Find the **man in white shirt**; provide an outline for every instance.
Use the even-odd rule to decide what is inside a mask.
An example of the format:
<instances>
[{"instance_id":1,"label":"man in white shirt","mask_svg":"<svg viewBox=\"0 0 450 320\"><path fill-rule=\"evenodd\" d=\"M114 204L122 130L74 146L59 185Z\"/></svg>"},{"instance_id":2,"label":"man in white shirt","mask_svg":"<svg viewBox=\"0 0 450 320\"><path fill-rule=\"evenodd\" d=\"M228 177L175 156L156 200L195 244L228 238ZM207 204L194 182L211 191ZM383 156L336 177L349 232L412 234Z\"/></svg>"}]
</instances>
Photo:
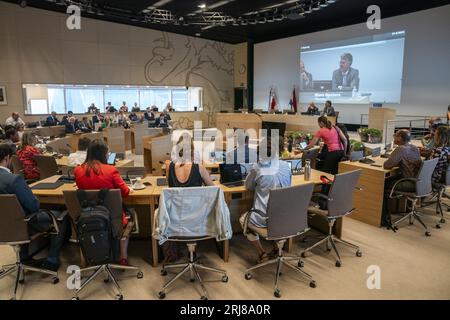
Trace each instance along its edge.
<instances>
[{"instance_id":1,"label":"man in white shirt","mask_svg":"<svg viewBox=\"0 0 450 320\"><path fill-rule=\"evenodd\" d=\"M16 125L25 126L25 122L21 119L19 113L17 112L13 112L11 117L7 118L5 122L6 127L7 126L10 125L16 127L18 126Z\"/></svg>"},{"instance_id":2,"label":"man in white shirt","mask_svg":"<svg viewBox=\"0 0 450 320\"><path fill-rule=\"evenodd\" d=\"M89 146L90 140L91 139L85 138L80 138L78 144L78 151L74 153L71 153L68 158L68 165L71 166L77 166L82 164L85 162L87 154L87 150Z\"/></svg>"}]
</instances>

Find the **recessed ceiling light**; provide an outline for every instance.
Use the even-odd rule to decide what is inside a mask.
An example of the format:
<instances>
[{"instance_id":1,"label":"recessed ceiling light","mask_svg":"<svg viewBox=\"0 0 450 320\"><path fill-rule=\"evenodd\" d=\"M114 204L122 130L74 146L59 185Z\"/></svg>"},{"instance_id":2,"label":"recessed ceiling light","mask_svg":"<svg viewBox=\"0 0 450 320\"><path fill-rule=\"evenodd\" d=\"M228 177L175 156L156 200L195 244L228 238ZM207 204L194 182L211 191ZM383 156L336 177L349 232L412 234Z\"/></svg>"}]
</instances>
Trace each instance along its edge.
<instances>
[{"instance_id":1,"label":"recessed ceiling light","mask_svg":"<svg viewBox=\"0 0 450 320\"><path fill-rule=\"evenodd\" d=\"M197 6L202 9L206 8L206 4L203 3L199 5Z\"/></svg>"},{"instance_id":2,"label":"recessed ceiling light","mask_svg":"<svg viewBox=\"0 0 450 320\"><path fill-rule=\"evenodd\" d=\"M201 35L201 33L195 33L195 36L200 37Z\"/></svg>"}]
</instances>

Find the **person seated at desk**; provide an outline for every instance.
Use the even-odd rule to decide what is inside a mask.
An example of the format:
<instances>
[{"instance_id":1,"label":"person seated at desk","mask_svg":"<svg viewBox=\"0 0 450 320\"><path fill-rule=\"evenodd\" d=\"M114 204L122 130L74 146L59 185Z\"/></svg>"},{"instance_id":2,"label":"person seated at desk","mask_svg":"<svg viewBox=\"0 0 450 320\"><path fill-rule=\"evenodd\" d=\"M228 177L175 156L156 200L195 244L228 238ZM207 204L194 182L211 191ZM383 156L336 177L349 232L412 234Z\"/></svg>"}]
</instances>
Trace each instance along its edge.
<instances>
[{"instance_id":1,"label":"person seated at desk","mask_svg":"<svg viewBox=\"0 0 450 320\"><path fill-rule=\"evenodd\" d=\"M122 114L123 111L123 113L127 113L128 111L128 106L126 106L126 102L124 100L123 103L119 110Z\"/></svg>"},{"instance_id":2,"label":"person seated at desk","mask_svg":"<svg viewBox=\"0 0 450 320\"><path fill-rule=\"evenodd\" d=\"M82 116L82 121L80 122L78 122L78 128L81 132L85 133L89 133L93 131L93 126L91 122L88 118L89 117L84 116L83 118Z\"/></svg>"},{"instance_id":3,"label":"person seated at desk","mask_svg":"<svg viewBox=\"0 0 450 320\"><path fill-rule=\"evenodd\" d=\"M27 180L37 180L40 176L40 172L37 166L37 164L34 158L35 155L42 155L41 151L35 147L37 140L36 136L30 131L25 131L22 137L21 145L18 151L17 150L17 155L22 164L24 177Z\"/></svg>"},{"instance_id":4,"label":"person seated at desk","mask_svg":"<svg viewBox=\"0 0 450 320\"><path fill-rule=\"evenodd\" d=\"M165 165L167 173L166 176L169 187L184 187L200 187L204 185L209 186L215 186L205 167L201 164L194 163L194 153L195 155L193 140L189 135L185 134L179 137L179 139L174 149L172 161L166 160ZM176 243L167 240L162 246L163 253L165 258L164 262L169 263L178 260L178 249Z\"/></svg>"},{"instance_id":5,"label":"person seated at desk","mask_svg":"<svg viewBox=\"0 0 450 320\"><path fill-rule=\"evenodd\" d=\"M422 152L426 152L434 148L434 135L436 130L439 126L444 125L441 121L441 117L439 117L434 116L429 119L428 124L429 130L429 134L425 135L421 142L425 150Z\"/></svg>"},{"instance_id":6,"label":"person seated at desk","mask_svg":"<svg viewBox=\"0 0 450 320\"><path fill-rule=\"evenodd\" d=\"M16 154L17 148L16 143L18 143L20 141L18 132L15 127L11 126L7 126L6 129L4 136L4 140L3 143L10 145L13 150L13 153Z\"/></svg>"},{"instance_id":7,"label":"person seated at desk","mask_svg":"<svg viewBox=\"0 0 450 320\"><path fill-rule=\"evenodd\" d=\"M171 106L170 109L168 110L164 110L163 112L165 117L167 121L170 121L171 119L171 117L169 113L169 110L171 111L173 110Z\"/></svg>"},{"instance_id":8,"label":"person seated at desk","mask_svg":"<svg viewBox=\"0 0 450 320\"><path fill-rule=\"evenodd\" d=\"M94 139L89 145L85 162L81 166L77 166L74 170L75 181L78 188L85 190L114 189L120 189L122 198L126 198L132 191L125 183L121 177L117 169L112 165L107 165L108 151L108 147L104 141L99 139ZM132 228L133 222L128 221L124 213L123 220L124 232L120 241L120 259L119 263L122 265L128 265L128 256L127 252L129 239L129 234Z\"/></svg>"},{"instance_id":9,"label":"person seated at desk","mask_svg":"<svg viewBox=\"0 0 450 320\"><path fill-rule=\"evenodd\" d=\"M117 112L117 109L113 106L112 106L111 102L108 102L106 108L105 106L105 110L108 114L109 113Z\"/></svg>"},{"instance_id":10,"label":"person seated at desk","mask_svg":"<svg viewBox=\"0 0 450 320\"><path fill-rule=\"evenodd\" d=\"M88 113L95 114L97 109L97 108L94 103L91 103L91 104L88 109Z\"/></svg>"},{"instance_id":11,"label":"person seated at desk","mask_svg":"<svg viewBox=\"0 0 450 320\"><path fill-rule=\"evenodd\" d=\"M23 178L20 175L12 174L10 170L13 154L13 150L8 144L0 144L0 194L15 194L26 215L27 216L39 211L40 205L38 199L35 197ZM49 235L50 239L50 243L48 255L44 261L40 262L34 260L30 257L28 244L22 245L20 251L20 260L25 264L32 265L50 270L55 272L59 269L60 263L59 256L61 247L68 236L70 231L70 225L66 216L59 226L59 233L56 235ZM48 214L41 212L28 222L28 231L30 236L38 233L50 231L52 222Z\"/></svg>"},{"instance_id":12,"label":"person seated at desk","mask_svg":"<svg viewBox=\"0 0 450 320\"><path fill-rule=\"evenodd\" d=\"M318 117L318 122L320 129L316 134L309 144L304 150L308 150L315 146L319 140L319 139L323 139L324 144L323 148L326 148L326 152L322 171L333 174L333 175L338 173L338 165L341 160L345 155L347 148L347 140L345 136L342 131L331 123L325 116Z\"/></svg>"},{"instance_id":13,"label":"person seated at desk","mask_svg":"<svg viewBox=\"0 0 450 320\"><path fill-rule=\"evenodd\" d=\"M328 116L336 116L335 110L333 106L332 107L332 102L329 100L328 99L325 103L325 106L321 114L321 115Z\"/></svg>"},{"instance_id":14,"label":"person seated at desk","mask_svg":"<svg viewBox=\"0 0 450 320\"><path fill-rule=\"evenodd\" d=\"M315 102L311 102L308 107L307 112L306 110L305 114L310 115L319 115L320 113L318 107L313 103Z\"/></svg>"},{"instance_id":15,"label":"person seated at desk","mask_svg":"<svg viewBox=\"0 0 450 320\"><path fill-rule=\"evenodd\" d=\"M237 140L237 144L233 150L224 154L224 160L223 158L224 163L231 164L246 163L250 163L250 157L249 136L245 135L244 141L244 145L239 145L239 137Z\"/></svg>"},{"instance_id":16,"label":"person seated at desk","mask_svg":"<svg viewBox=\"0 0 450 320\"><path fill-rule=\"evenodd\" d=\"M67 125L69 122L69 118L73 117L74 116L72 111L68 111L68 114L63 116L62 121L61 119L60 125Z\"/></svg>"},{"instance_id":17,"label":"person seated at desk","mask_svg":"<svg viewBox=\"0 0 450 320\"><path fill-rule=\"evenodd\" d=\"M5 126L9 126L8 125L16 127L17 125L21 125L25 126L25 122L21 119L19 113L17 112L13 112L11 117L7 118L5 122Z\"/></svg>"},{"instance_id":18,"label":"person seated at desk","mask_svg":"<svg viewBox=\"0 0 450 320\"><path fill-rule=\"evenodd\" d=\"M154 106L147 108L145 114L144 112L144 117L146 121L153 121L155 120L155 116L153 112Z\"/></svg>"},{"instance_id":19,"label":"person seated at desk","mask_svg":"<svg viewBox=\"0 0 450 320\"><path fill-rule=\"evenodd\" d=\"M100 109L97 108L92 118L92 122L95 126L96 123L102 123L104 121L105 117L100 113Z\"/></svg>"},{"instance_id":20,"label":"person seated at desk","mask_svg":"<svg viewBox=\"0 0 450 320\"><path fill-rule=\"evenodd\" d=\"M271 139L267 138L267 157L265 152L260 149L258 150L259 156L259 160L257 164L253 166L246 178L245 185L247 189L255 191L254 202L252 208L259 210L258 212L253 212L248 222L258 228L267 228L267 218L266 213L270 190L291 186L291 180L292 176L290 168L286 161L279 160L278 156L281 152L281 150L272 150L271 145ZM270 255L264 250L257 234L248 230L246 224L248 212L241 216L239 220L246 233L247 239L252 242L256 249L258 254L258 263L266 261L270 259ZM274 249L271 254L273 254L276 250L274 245ZM280 143L280 149L283 145Z\"/></svg>"},{"instance_id":21,"label":"person seated at desk","mask_svg":"<svg viewBox=\"0 0 450 320\"><path fill-rule=\"evenodd\" d=\"M87 150L88 148L90 143L90 139L85 137L82 138L78 140L78 149L75 153L71 153L68 157L68 165L71 166L75 167L76 166L81 165L86 162Z\"/></svg>"},{"instance_id":22,"label":"person seated at desk","mask_svg":"<svg viewBox=\"0 0 450 320\"><path fill-rule=\"evenodd\" d=\"M57 119L56 115L58 114L54 111L52 111L50 116L47 117L45 124L45 126L55 126L59 124L61 122Z\"/></svg>"},{"instance_id":23,"label":"person seated at desk","mask_svg":"<svg viewBox=\"0 0 450 320\"><path fill-rule=\"evenodd\" d=\"M132 110L130 111L135 112L140 112L140 107L139 107L137 102L135 102L133 108L132 106Z\"/></svg>"},{"instance_id":24,"label":"person seated at desk","mask_svg":"<svg viewBox=\"0 0 450 320\"><path fill-rule=\"evenodd\" d=\"M168 127L168 124L166 116L165 117L164 113L160 113L159 117L155 119L155 127Z\"/></svg>"},{"instance_id":25,"label":"person seated at desk","mask_svg":"<svg viewBox=\"0 0 450 320\"><path fill-rule=\"evenodd\" d=\"M131 122L139 122L141 120L137 115L135 112L131 112L128 117Z\"/></svg>"},{"instance_id":26,"label":"person seated at desk","mask_svg":"<svg viewBox=\"0 0 450 320\"><path fill-rule=\"evenodd\" d=\"M80 131L78 120L74 117L70 117L68 120L68 122L65 126L65 130L66 134L73 134L79 131Z\"/></svg>"},{"instance_id":27,"label":"person seated at desk","mask_svg":"<svg viewBox=\"0 0 450 320\"><path fill-rule=\"evenodd\" d=\"M446 175L450 157L450 128L443 126L439 126L434 135L434 146L428 158L429 159L439 158L438 162L435 168L432 177L433 188L437 188L441 184L446 184Z\"/></svg>"},{"instance_id":28,"label":"person seated at desk","mask_svg":"<svg viewBox=\"0 0 450 320\"><path fill-rule=\"evenodd\" d=\"M385 192L383 205L382 226L391 227L391 220L390 218L388 204L390 192L396 181L401 178L415 178L419 172L422 162L419 150L416 146L410 143L411 138L409 131L404 129L402 130L398 130L394 135L394 143L397 147L383 164L383 168L389 170L399 166L401 177L390 177L385 180ZM415 192L415 184L411 181L404 181L396 185L396 190L406 192Z\"/></svg>"}]
</instances>

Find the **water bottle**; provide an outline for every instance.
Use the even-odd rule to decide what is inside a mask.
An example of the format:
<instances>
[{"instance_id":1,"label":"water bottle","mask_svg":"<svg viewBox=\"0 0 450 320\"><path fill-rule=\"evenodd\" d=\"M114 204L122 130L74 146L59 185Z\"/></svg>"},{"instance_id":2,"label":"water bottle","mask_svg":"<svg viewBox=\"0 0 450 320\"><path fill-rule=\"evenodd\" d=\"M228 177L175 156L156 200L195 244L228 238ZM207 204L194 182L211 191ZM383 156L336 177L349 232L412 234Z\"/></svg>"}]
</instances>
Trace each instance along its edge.
<instances>
[{"instance_id":1,"label":"water bottle","mask_svg":"<svg viewBox=\"0 0 450 320\"><path fill-rule=\"evenodd\" d=\"M311 163L310 159L306 159L305 161L304 174L304 179L305 181L309 181L311 176Z\"/></svg>"}]
</instances>

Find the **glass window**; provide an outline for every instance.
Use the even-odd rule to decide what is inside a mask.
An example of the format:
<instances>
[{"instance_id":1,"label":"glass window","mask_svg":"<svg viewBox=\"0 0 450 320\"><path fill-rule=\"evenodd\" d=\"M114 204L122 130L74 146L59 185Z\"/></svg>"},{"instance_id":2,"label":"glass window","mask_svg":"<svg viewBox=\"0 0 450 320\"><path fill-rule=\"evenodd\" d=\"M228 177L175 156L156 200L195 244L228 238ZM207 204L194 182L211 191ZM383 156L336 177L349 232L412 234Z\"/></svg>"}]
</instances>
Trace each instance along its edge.
<instances>
[{"instance_id":1,"label":"glass window","mask_svg":"<svg viewBox=\"0 0 450 320\"><path fill-rule=\"evenodd\" d=\"M102 106L103 104L103 93L101 89L87 89L81 88L79 89L71 88L66 90L66 110L71 111L75 113L86 113L91 103L95 103L97 107Z\"/></svg>"},{"instance_id":2,"label":"glass window","mask_svg":"<svg viewBox=\"0 0 450 320\"><path fill-rule=\"evenodd\" d=\"M129 111L131 111L131 109L134 104L134 102L138 102L139 106L139 95L137 89L104 89L105 101L105 107L109 101L118 111L124 101L128 107Z\"/></svg>"},{"instance_id":3,"label":"glass window","mask_svg":"<svg viewBox=\"0 0 450 320\"><path fill-rule=\"evenodd\" d=\"M172 90L172 104L173 108L177 111L191 111L189 110L188 101L188 90Z\"/></svg>"},{"instance_id":4,"label":"glass window","mask_svg":"<svg viewBox=\"0 0 450 320\"><path fill-rule=\"evenodd\" d=\"M48 112L47 100L45 99L31 99L30 102L31 113L34 114L47 114Z\"/></svg>"},{"instance_id":5,"label":"glass window","mask_svg":"<svg viewBox=\"0 0 450 320\"><path fill-rule=\"evenodd\" d=\"M63 114L66 112L65 107L64 88L48 88L48 95L49 113L54 111L59 114Z\"/></svg>"}]
</instances>

